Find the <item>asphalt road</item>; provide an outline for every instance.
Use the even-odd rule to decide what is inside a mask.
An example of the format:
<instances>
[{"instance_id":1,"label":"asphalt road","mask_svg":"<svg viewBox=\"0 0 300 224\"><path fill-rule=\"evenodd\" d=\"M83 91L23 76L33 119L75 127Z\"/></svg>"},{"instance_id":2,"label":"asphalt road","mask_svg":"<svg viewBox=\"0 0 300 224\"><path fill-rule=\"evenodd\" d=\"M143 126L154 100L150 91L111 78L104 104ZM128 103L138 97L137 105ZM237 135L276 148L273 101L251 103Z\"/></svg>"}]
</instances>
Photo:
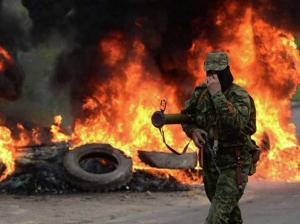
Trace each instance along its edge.
<instances>
[{"instance_id":1,"label":"asphalt road","mask_svg":"<svg viewBox=\"0 0 300 224\"><path fill-rule=\"evenodd\" d=\"M54 196L25 196L1 195L0 200L0 224L51 224L55 223L60 224L203 224L209 208L209 204L201 187L197 187L195 190L187 192L145 193L129 193L85 194ZM245 224L295 224L299 223L300 217L300 183L293 184L281 183L275 183L252 179L250 182L240 204L243 214Z\"/></svg>"},{"instance_id":2,"label":"asphalt road","mask_svg":"<svg viewBox=\"0 0 300 224\"><path fill-rule=\"evenodd\" d=\"M243 213L244 223L249 224L295 224L300 222L300 184L272 183L263 181L251 180L246 193L240 204ZM205 218L207 214L209 206L207 200L205 205L197 204L199 205L187 206L172 206L153 211L148 211L138 214L125 216L125 217L106 222L108 224L200 224L204 223Z\"/></svg>"}]
</instances>

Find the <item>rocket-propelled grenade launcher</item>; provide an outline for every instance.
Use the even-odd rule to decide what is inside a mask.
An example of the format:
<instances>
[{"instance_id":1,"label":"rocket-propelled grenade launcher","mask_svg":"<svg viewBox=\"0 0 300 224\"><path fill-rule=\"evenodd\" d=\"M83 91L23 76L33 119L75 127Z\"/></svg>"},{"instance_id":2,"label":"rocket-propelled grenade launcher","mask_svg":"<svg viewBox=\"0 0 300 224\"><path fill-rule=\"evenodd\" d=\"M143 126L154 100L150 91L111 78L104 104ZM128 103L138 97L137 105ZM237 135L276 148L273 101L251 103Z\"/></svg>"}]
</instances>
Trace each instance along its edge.
<instances>
[{"instance_id":1,"label":"rocket-propelled grenade launcher","mask_svg":"<svg viewBox=\"0 0 300 224\"><path fill-rule=\"evenodd\" d=\"M192 121L190 117L184 114L179 113L175 114L165 114L164 112L166 108L166 104L167 104L166 100L162 100L161 103L160 107L160 111L157 111L153 113L151 120L152 120L152 124L157 128L162 128L164 125L169 124L178 124L191 123Z\"/></svg>"},{"instance_id":2,"label":"rocket-propelled grenade launcher","mask_svg":"<svg viewBox=\"0 0 300 224\"><path fill-rule=\"evenodd\" d=\"M191 141L186 145L181 153L174 149L166 143L166 140L164 135L163 126L167 124L180 124L193 123L192 119L188 116L184 114L180 113L176 114L164 114L164 112L166 108L166 104L167 104L166 100L162 100L160 106L160 111L156 111L152 116L152 124L157 128L158 128L162 136L163 141L167 148L174 153L178 155L181 155L185 153ZM202 139L203 149L205 150L201 150L201 155L200 157L201 159L200 163L203 168L204 161L203 163L203 152L206 151L210 156L219 174L220 174L220 170L218 166L217 167L216 156L216 151L212 145L213 145L210 141L208 137L208 133L203 130L202 129L202 133L203 141Z\"/></svg>"},{"instance_id":3,"label":"rocket-propelled grenade launcher","mask_svg":"<svg viewBox=\"0 0 300 224\"><path fill-rule=\"evenodd\" d=\"M156 111L152 116L151 121L152 119L152 124L157 128L158 128L162 136L163 141L167 148L174 153L178 155L181 155L185 153L186 152L190 142L186 145L181 153L174 149L169 145L167 144L164 133L163 128L164 125L169 124L181 124L188 123L192 122L191 118L186 115L180 113L176 114L165 114L164 112L166 108L166 104L167 104L166 100L162 100L160 106L160 111Z\"/></svg>"}]
</instances>

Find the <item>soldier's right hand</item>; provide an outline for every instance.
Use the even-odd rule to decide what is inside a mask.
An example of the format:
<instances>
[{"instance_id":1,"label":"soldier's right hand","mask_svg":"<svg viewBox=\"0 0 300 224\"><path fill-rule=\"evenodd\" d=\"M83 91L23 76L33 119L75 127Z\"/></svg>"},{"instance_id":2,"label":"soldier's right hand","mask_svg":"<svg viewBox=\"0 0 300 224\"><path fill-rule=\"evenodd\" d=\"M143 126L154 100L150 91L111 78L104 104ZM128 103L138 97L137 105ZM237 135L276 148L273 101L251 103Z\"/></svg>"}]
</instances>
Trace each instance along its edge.
<instances>
[{"instance_id":1,"label":"soldier's right hand","mask_svg":"<svg viewBox=\"0 0 300 224\"><path fill-rule=\"evenodd\" d=\"M192 139L194 143L198 148L202 148L203 144L205 144L205 138L204 140L203 135L207 134L206 133L205 131L199 128L195 128L194 130L193 128L192 135Z\"/></svg>"}]
</instances>

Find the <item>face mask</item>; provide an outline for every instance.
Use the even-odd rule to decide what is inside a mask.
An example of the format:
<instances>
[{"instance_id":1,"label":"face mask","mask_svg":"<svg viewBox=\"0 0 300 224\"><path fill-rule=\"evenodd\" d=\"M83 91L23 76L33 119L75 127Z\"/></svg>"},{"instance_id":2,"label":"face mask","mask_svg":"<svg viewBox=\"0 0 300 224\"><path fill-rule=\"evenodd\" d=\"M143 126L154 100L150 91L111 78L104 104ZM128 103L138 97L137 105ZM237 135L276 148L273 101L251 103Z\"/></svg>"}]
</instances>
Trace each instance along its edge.
<instances>
[{"instance_id":1,"label":"face mask","mask_svg":"<svg viewBox=\"0 0 300 224\"><path fill-rule=\"evenodd\" d=\"M226 91L232 84L232 83L234 79L231 73L230 68L228 65L224 70L220 71L207 71L207 76L209 76L213 74L217 74L219 80L221 85L222 92Z\"/></svg>"}]
</instances>

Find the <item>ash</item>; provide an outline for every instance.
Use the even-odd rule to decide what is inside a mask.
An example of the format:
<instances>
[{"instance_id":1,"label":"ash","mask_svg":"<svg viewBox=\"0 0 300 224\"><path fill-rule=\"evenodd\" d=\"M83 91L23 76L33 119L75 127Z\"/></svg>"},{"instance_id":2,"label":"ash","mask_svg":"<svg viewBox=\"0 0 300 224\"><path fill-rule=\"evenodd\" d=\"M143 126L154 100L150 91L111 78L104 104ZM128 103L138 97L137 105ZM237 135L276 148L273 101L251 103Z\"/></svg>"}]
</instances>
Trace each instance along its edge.
<instances>
[{"instance_id":1,"label":"ash","mask_svg":"<svg viewBox=\"0 0 300 224\"><path fill-rule=\"evenodd\" d=\"M18 159L16 161L16 171L4 181L0 183L0 192L5 193L23 195L38 195L45 194L54 195L76 193L82 193L83 191L69 184L66 180L64 174L63 160L65 153L70 149L67 143L58 143L53 144L30 146L17 149ZM138 170L133 173L133 177L129 183L121 188L112 192L121 191L143 192L150 191L157 192L178 191L182 191L191 190L190 186L179 183L176 179L171 176L155 175L143 170ZM2 165L0 168L0 174L6 168ZM88 171L92 167L86 167ZM92 163L86 163L87 166Z\"/></svg>"}]
</instances>

